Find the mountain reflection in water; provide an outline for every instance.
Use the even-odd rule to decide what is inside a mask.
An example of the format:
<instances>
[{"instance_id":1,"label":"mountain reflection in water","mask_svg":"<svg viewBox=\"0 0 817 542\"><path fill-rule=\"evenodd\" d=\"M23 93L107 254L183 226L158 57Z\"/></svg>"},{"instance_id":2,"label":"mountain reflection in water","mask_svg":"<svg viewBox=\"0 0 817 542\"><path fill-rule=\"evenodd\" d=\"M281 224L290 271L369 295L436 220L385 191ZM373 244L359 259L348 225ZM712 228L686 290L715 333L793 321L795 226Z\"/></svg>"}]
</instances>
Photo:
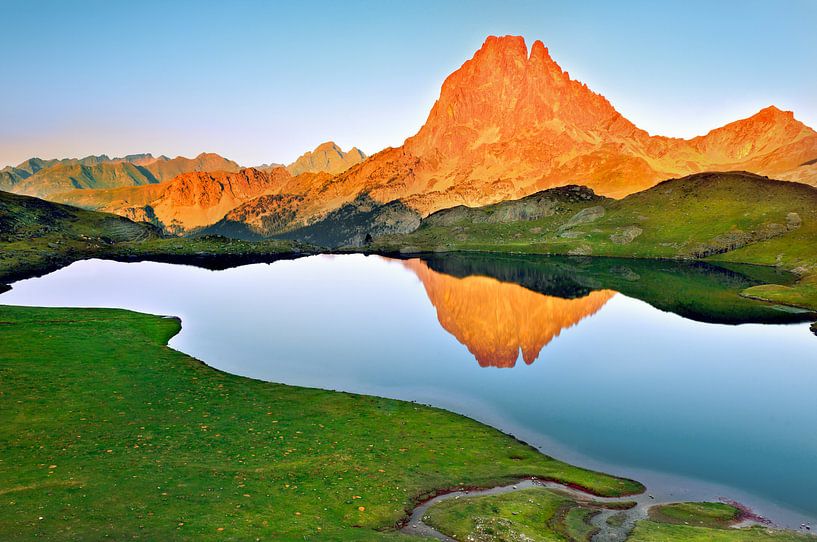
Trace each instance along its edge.
<instances>
[{"instance_id":1,"label":"mountain reflection in water","mask_svg":"<svg viewBox=\"0 0 817 542\"><path fill-rule=\"evenodd\" d=\"M422 282L429 299L434 306L441 326L463 344L476 359L480 366L509 368L515 365L521 351L524 362L530 365L537 359L542 349L564 329L575 325L584 318L595 314L616 293L610 290L592 291L583 297L568 299L540 294L513 283L502 282L490 277L475 275L459 278L434 271L421 259L403 261L404 266L414 272Z\"/></svg>"}]
</instances>

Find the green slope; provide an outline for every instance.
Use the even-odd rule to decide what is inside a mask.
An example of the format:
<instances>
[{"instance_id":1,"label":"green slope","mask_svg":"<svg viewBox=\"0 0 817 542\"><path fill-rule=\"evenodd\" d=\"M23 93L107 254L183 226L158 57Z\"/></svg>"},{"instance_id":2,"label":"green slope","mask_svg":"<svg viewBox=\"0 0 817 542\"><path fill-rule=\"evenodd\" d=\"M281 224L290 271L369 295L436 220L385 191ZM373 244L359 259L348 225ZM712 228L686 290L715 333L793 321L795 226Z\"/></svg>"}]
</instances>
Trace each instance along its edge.
<instances>
[{"instance_id":1,"label":"green slope","mask_svg":"<svg viewBox=\"0 0 817 542\"><path fill-rule=\"evenodd\" d=\"M478 542L544 541L575 542L588 542L601 530L601 540L625 540L632 542L807 542L815 540L814 536L758 526L739 528L734 527L743 518L740 509L722 503L680 503L656 506L649 510L649 519L636 522L635 527L628 533L629 527L623 524L628 513L608 514L604 523L590 521L607 507L617 506L626 510L626 503L604 503L590 499L578 500L566 494L542 488L532 488L504 494L447 500L432 506L423 520L441 532L456 539Z\"/></svg>"},{"instance_id":2,"label":"green slope","mask_svg":"<svg viewBox=\"0 0 817 542\"><path fill-rule=\"evenodd\" d=\"M556 188L518 200L475 209L460 207L435 213L424 219L419 229L410 234L386 236L376 239L369 249L384 252L460 251L484 251L605 256L638 258L704 259L780 266L803 277L798 286L775 290L777 301L817 308L817 296L810 290L817 264L817 189L803 184L776 181L744 172L707 173L666 181L648 190L617 200L597 197L587 189L576 187ZM767 292L761 288L752 292L761 298Z\"/></svg>"},{"instance_id":3,"label":"green slope","mask_svg":"<svg viewBox=\"0 0 817 542\"><path fill-rule=\"evenodd\" d=\"M298 255L311 251L309 247L294 242L270 240L254 243L211 237L192 239L164 238L154 226L146 223L137 223L116 215L84 210L39 199L0 191L0 284L53 270L80 259L94 257L124 260L149 259L208 266L231 265Z\"/></svg>"},{"instance_id":4,"label":"green slope","mask_svg":"<svg viewBox=\"0 0 817 542\"><path fill-rule=\"evenodd\" d=\"M76 255L101 253L118 244L145 240L158 236L153 227L146 224L138 224L119 216L82 210L68 206L51 203L36 198L0 192L0 281L24 276L33 270L55 268L73 260Z\"/></svg>"}]
</instances>

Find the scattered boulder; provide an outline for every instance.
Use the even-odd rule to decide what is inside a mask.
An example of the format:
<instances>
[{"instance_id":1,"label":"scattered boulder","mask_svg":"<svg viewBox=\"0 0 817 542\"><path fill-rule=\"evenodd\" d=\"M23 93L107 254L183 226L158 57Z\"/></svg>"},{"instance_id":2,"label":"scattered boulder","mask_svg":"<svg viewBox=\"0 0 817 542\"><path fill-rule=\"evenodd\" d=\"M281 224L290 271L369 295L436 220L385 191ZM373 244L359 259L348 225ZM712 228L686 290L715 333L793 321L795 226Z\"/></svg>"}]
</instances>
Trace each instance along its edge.
<instances>
[{"instance_id":1,"label":"scattered boulder","mask_svg":"<svg viewBox=\"0 0 817 542\"><path fill-rule=\"evenodd\" d=\"M592 255L592 247L587 244L582 244L568 251L568 255L575 256L587 256Z\"/></svg>"},{"instance_id":2,"label":"scattered boulder","mask_svg":"<svg viewBox=\"0 0 817 542\"><path fill-rule=\"evenodd\" d=\"M786 225L789 230L797 229L801 226L802 220L799 214L795 212L789 212L786 217Z\"/></svg>"},{"instance_id":3,"label":"scattered boulder","mask_svg":"<svg viewBox=\"0 0 817 542\"><path fill-rule=\"evenodd\" d=\"M594 206L583 209L574 215L565 223L558 228L560 232L574 227L579 225L591 223L605 215L605 210L603 206Z\"/></svg>"},{"instance_id":4,"label":"scattered boulder","mask_svg":"<svg viewBox=\"0 0 817 542\"><path fill-rule=\"evenodd\" d=\"M585 236L585 233L581 231L564 231L559 234L560 239L561 238L574 239L579 238Z\"/></svg>"},{"instance_id":5,"label":"scattered boulder","mask_svg":"<svg viewBox=\"0 0 817 542\"><path fill-rule=\"evenodd\" d=\"M620 228L614 233L610 235L610 240L616 244L629 244L636 238L643 233L642 228L635 226L627 226L629 227Z\"/></svg>"}]
</instances>

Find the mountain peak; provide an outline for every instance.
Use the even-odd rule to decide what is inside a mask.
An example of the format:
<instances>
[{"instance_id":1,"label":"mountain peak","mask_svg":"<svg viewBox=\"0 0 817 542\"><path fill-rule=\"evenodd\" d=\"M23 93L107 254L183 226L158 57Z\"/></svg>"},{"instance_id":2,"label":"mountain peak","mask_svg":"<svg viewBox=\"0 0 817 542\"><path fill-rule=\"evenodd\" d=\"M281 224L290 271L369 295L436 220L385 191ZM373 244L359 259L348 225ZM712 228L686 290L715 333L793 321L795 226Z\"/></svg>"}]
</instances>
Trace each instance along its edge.
<instances>
[{"instance_id":1,"label":"mountain peak","mask_svg":"<svg viewBox=\"0 0 817 542\"><path fill-rule=\"evenodd\" d=\"M333 141L328 141L319 145L312 151L308 151L302 155L294 162L287 166L287 170L293 175L298 175L302 173L309 173L326 172L334 174L339 174L365 159L366 155L354 147L349 152L345 152Z\"/></svg>"},{"instance_id":2,"label":"mountain peak","mask_svg":"<svg viewBox=\"0 0 817 542\"><path fill-rule=\"evenodd\" d=\"M760 120L794 120L794 113L791 111L781 110L773 104L762 109L750 118Z\"/></svg>"},{"instance_id":3,"label":"mountain peak","mask_svg":"<svg viewBox=\"0 0 817 542\"><path fill-rule=\"evenodd\" d=\"M492 54L497 54L506 55L510 57L527 58L527 47L523 36L515 36L511 35L499 36L490 35L486 39L481 47L474 56L475 57Z\"/></svg>"},{"instance_id":4,"label":"mountain peak","mask_svg":"<svg viewBox=\"0 0 817 542\"><path fill-rule=\"evenodd\" d=\"M329 141L322 143L316 147L313 153L331 151L342 152L341 148L333 141Z\"/></svg>"},{"instance_id":5,"label":"mountain peak","mask_svg":"<svg viewBox=\"0 0 817 542\"><path fill-rule=\"evenodd\" d=\"M477 53L444 81L438 100L421 130L405 143L414 154L438 153L444 155L491 154L487 147L496 143L545 136L556 139L566 132L591 131L632 135L639 130L623 119L607 100L576 81L553 60L543 42L537 39L529 51L522 36L489 36Z\"/></svg>"}]
</instances>

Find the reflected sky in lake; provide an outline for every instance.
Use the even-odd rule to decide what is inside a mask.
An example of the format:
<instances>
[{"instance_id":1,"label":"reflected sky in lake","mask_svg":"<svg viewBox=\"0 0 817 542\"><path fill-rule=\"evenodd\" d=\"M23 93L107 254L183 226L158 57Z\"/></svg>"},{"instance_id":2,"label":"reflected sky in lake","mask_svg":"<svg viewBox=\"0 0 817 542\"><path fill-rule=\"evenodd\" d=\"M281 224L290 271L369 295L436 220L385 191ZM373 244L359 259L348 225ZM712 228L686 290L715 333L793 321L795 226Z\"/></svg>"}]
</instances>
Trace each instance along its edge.
<instances>
[{"instance_id":1,"label":"reflected sky in lake","mask_svg":"<svg viewBox=\"0 0 817 542\"><path fill-rule=\"evenodd\" d=\"M702 309L694 298L674 299L672 290L651 287L667 283L647 267L564 268L551 272L547 263L524 273L509 259L475 274L472 263L449 270L450 263L350 255L314 257L214 271L194 267L154 263L79 262L45 277L18 282L0 297L0 303L54 306L117 307L182 317L183 329L170 345L227 372L276 382L358 392L429 403L474 417L526 440L560 459L638 479L657 497L679 500L726 497L740 500L779 522L790 525L817 518L817 343L806 323L722 325L691 320L636 299L636 294L656 305L707 320L738 318L718 313L722 306ZM696 290L709 295L712 280L741 286L746 277L716 271L697 277ZM761 313L750 306L739 317L756 322ZM783 321L802 319L782 312Z\"/></svg>"}]
</instances>

